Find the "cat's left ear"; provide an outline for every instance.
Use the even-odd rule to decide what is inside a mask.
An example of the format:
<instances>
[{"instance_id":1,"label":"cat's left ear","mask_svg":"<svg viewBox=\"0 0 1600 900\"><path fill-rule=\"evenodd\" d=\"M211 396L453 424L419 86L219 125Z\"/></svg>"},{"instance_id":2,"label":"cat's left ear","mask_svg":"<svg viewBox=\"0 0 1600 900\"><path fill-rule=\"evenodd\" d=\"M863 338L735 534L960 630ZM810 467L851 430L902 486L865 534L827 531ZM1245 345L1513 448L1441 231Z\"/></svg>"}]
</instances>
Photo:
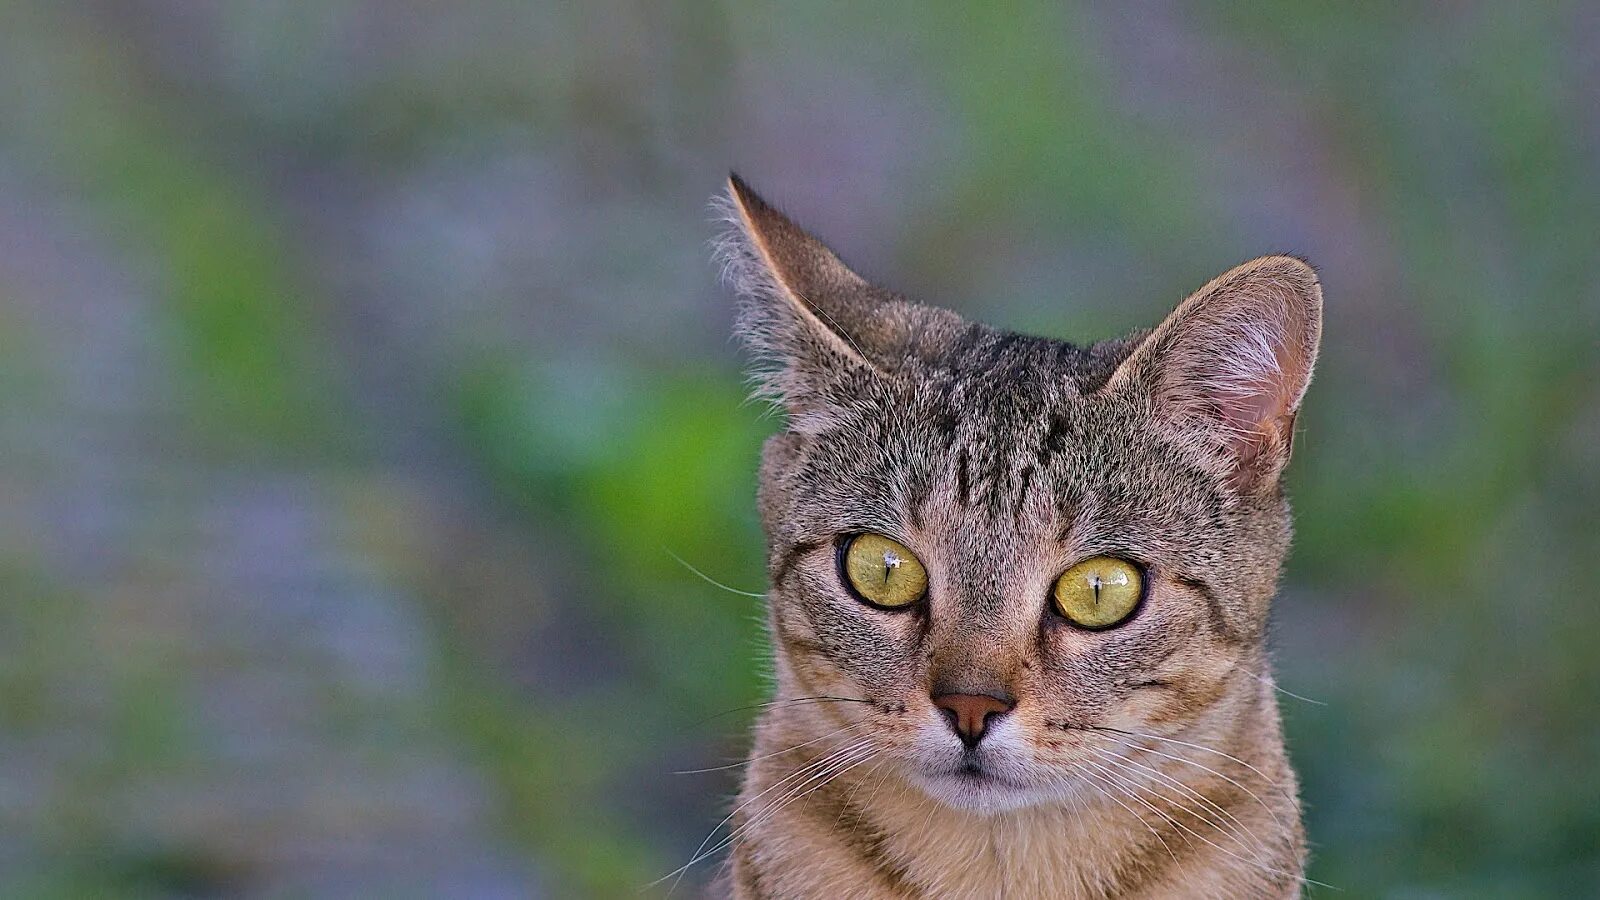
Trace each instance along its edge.
<instances>
[{"instance_id":1,"label":"cat's left ear","mask_svg":"<svg viewBox=\"0 0 1600 900\"><path fill-rule=\"evenodd\" d=\"M1148 392L1157 416L1168 430L1201 452L1202 463L1226 479L1233 488L1246 492L1274 486L1291 452L1294 422L1312 374L1319 346L1322 316L1322 292L1316 272L1304 261L1290 256L1269 256L1250 261L1225 273L1188 298L1131 353L1114 374L1106 390L1134 388Z\"/></svg>"}]
</instances>

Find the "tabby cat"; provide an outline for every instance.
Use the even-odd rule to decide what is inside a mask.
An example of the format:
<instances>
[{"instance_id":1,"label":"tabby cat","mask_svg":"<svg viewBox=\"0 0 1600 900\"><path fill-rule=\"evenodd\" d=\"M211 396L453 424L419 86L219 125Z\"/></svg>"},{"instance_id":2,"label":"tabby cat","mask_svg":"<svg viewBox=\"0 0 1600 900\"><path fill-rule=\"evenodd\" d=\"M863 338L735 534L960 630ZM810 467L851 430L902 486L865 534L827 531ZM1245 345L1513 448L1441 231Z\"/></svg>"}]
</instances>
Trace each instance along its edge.
<instances>
[{"instance_id":1,"label":"tabby cat","mask_svg":"<svg viewBox=\"0 0 1600 900\"><path fill-rule=\"evenodd\" d=\"M1300 259L1271 255L1237 266L1190 296L1155 329L1086 346L998 331L870 284L733 176L723 203L730 224L719 254L741 302L737 330L756 356L756 389L784 409L788 426L764 446L758 503L769 542L768 624L775 649L776 698L764 708L731 824L731 854L718 885L734 898L883 898L1294 897L1300 892L1305 851L1295 780L1284 749L1263 631L1292 528L1280 481L1319 344L1322 293L1314 270Z\"/></svg>"}]
</instances>

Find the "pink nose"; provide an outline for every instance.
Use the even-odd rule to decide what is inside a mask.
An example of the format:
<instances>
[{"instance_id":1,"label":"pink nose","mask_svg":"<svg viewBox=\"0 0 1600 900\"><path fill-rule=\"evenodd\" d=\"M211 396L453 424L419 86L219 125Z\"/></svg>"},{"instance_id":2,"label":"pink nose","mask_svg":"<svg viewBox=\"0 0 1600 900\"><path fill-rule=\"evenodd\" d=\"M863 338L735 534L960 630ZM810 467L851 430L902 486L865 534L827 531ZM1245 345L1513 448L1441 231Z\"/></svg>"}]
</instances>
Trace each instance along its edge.
<instances>
[{"instance_id":1,"label":"pink nose","mask_svg":"<svg viewBox=\"0 0 1600 900\"><path fill-rule=\"evenodd\" d=\"M965 745L970 748L975 747L985 734L990 718L1004 714L1014 708L1012 702L984 694L944 694L933 697L933 703L942 710L952 727Z\"/></svg>"}]
</instances>

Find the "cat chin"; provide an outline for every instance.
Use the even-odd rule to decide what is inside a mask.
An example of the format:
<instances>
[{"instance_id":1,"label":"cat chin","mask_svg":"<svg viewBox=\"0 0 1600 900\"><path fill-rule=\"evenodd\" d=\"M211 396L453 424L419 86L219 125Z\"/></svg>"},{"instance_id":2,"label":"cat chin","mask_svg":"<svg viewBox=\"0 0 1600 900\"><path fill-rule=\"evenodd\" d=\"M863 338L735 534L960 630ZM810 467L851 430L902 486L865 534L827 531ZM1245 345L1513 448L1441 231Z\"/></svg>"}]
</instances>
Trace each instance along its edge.
<instances>
[{"instance_id":1,"label":"cat chin","mask_svg":"<svg viewBox=\"0 0 1600 900\"><path fill-rule=\"evenodd\" d=\"M913 779L918 788L934 799L954 809L983 816L997 815L1041 804L1060 801L1059 791L1027 785L1020 785L993 774L970 774L962 772L934 773L920 773Z\"/></svg>"}]
</instances>

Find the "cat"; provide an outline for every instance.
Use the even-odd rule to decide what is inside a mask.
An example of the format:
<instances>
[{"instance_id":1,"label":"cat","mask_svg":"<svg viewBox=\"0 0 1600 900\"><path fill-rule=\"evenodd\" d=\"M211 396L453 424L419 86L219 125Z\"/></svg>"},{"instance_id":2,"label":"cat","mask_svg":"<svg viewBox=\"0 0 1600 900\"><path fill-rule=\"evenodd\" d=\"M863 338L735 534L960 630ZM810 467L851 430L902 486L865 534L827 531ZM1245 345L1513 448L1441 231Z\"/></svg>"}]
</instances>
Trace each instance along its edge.
<instances>
[{"instance_id":1,"label":"cat","mask_svg":"<svg viewBox=\"0 0 1600 900\"><path fill-rule=\"evenodd\" d=\"M1286 756L1263 633L1292 528L1280 481L1321 339L1321 286L1311 265L1293 256L1266 256L1233 268L1188 297L1155 329L1084 346L1000 331L906 299L870 283L733 175L720 202L729 224L717 252L740 302L736 330L753 353L756 393L782 407L787 426L763 447L758 504L768 543L768 626L774 647L776 695L759 717L718 889L735 898L1277 898L1299 896L1306 852L1295 777Z\"/></svg>"}]
</instances>

